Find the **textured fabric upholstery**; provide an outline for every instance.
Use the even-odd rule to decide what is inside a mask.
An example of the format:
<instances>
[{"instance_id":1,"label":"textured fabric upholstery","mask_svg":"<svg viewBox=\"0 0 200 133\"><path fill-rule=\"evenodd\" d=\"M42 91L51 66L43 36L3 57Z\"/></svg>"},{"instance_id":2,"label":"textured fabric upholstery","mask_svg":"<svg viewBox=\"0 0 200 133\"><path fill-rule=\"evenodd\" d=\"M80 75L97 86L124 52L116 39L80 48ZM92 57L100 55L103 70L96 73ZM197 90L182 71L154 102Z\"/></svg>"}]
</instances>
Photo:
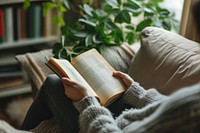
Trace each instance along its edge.
<instances>
[{"instance_id":1,"label":"textured fabric upholstery","mask_svg":"<svg viewBox=\"0 0 200 133\"><path fill-rule=\"evenodd\" d=\"M158 28L152 27L148 27L143 30L141 36L141 48L137 53L135 57L131 62L128 74L136 81L140 83L143 87L148 88L152 88L152 87L156 88L160 92L164 94L169 94L182 87L194 84L200 81L200 44L187 39L175 33Z\"/></svg>"}]
</instances>

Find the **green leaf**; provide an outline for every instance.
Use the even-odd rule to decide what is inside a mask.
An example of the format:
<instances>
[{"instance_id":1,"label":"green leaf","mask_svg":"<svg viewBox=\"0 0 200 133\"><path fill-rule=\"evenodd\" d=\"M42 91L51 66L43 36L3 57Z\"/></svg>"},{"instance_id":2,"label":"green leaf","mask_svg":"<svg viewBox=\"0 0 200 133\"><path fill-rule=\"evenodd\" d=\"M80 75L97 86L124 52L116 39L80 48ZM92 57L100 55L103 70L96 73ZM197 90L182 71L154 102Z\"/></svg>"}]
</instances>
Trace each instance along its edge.
<instances>
[{"instance_id":1,"label":"green leaf","mask_svg":"<svg viewBox=\"0 0 200 133\"><path fill-rule=\"evenodd\" d=\"M109 5L105 5L103 9L104 11L108 13L112 13L113 9L112 11L113 7Z\"/></svg>"},{"instance_id":2,"label":"green leaf","mask_svg":"<svg viewBox=\"0 0 200 133\"><path fill-rule=\"evenodd\" d=\"M119 27L116 25L117 24L111 21L109 21L106 23L105 24L109 29L114 30Z\"/></svg>"},{"instance_id":3,"label":"green leaf","mask_svg":"<svg viewBox=\"0 0 200 133\"><path fill-rule=\"evenodd\" d=\"M46 2L44 3L43 4L43 15L46 15L49 10L57 7L58 6L54 3L50 2Z\"/></svg>"},{"instance_id":4,"label":"green leaf","mask_svg":"<svg viewBox=\"0 0 200 133\"><path fill-rule=\"evenodd\" d=\"M122 45L113 41L112 41L109 43L104 44L107 46L117 46Z\"/></svg>"},{"instance_id":5,"label":"green leaf","mask_svg":"<svg viewBox=\"0 0 200 133\"><path fill-rule=\"evenodd\" d=\"M92 35L88 35L85 40L86 47L87 47L93 44L93 36Z\"/></svg>"},{"instance_id":6,"label":"green leaf","mask_svg":"<svg viewBox=\"0 0 200 133\"><path fill-rule=\"evenodd\" d=\"M112 40L112 36L106 36L104 39L104 40L106 43L110 43Z\"/></svg>"},{"instance_id":7,"label":"green leaf","mask_svg":"<svg viewBox=\"0 0 200 133\"><path fill-rule=\"evenodd\" d=\"M87 4L84 4L83 7L84 12L90 16L92 16L92 14L93 8Z\"/></svg>"},{"instance_id":8,"label":"green leaf","mask_svg":"<svg viewBox=\"0 0 200 133\"><path fill-rule=\"evenodd\" d=\"M79 45L75 45L73 49L73 51L80 54L80 53L84 52L89 49L89 47L88 49L85 45L81 44L77 44Z\"/></svg>"},{"instance_id":9,"label":"green leaf","mask_svg":"<svg viewBox=\"0 0 200 133\"><path fill-rule=\"evenodd\" d=\"M127 30L128 29L134 31L135 29L135 27L131 25L127 25L125 26Z\"/></svg>"},{"instance_id":10,"label":"green leaf","mask_svg":"<svg viewBox=\"0 0 200 133\"><path fill-rule=\"evenodd\" d=\"M118 5L121 5L122 4L122 0L117 0Z\"/></svg>"},{"instance_id":11,"label":"green leaf","mask_svg":"<svg viewBox=\"0 0 200 133\"><path fill-rule=\"evenodd\" d=\"M88 36L88 33L86 32L80 31L74 34L74 35L81 38L84 38Z\"/></svg>"},{"instance_id":12,"label":"green leaf","mask_svg":"<svg viewBox=\"0 0 200 133\"><path fill-rule=\"evenodd\" d=\"M131 17L129 13L127 12L129 11L124 10L120 12L120 14L119 12L115 18L115 22L120 23L127 22L125 23L130 23L131 21Z\"/></svg>"},{"instance_id":13,"label":"green leaf","mask_svg":"<svg viewBox=\"0 0 200 133\"><path fill-rule=\"evenodd\" d=\"M98 12L93 11L91 12L93 17L93 18L98 20L104 18L100 16Z\"/></svg>"},{"instance_id":14,"label":"green leaf","mask_svg":"<svg viewBox=\"0 0 200 133\"><path fill-rule=\"evenodd\" d=\"M158 9L159 14L164 16L168 16L170 13L170 11L169 10L160 8L161 9Z\"/></svg>"},{"instance_id":15,"label":"green leaf","mask_svg":"<svg viewBox=\"0 0 200 133\"><path fill-rule=\"evenodd\" d=\"M113 35L114 40L116 43L120 43L124 41L123 33L122 29L118 28L119 29L114 30Z\"/></svg>"},{"instance_id":16,"label":"green leaf","mask_svg":"<svg viewBox=\"0 0 200 133\"><path fill-rule=\"evenodd\" d=\"M54 54L56 58L60 58L58 56L59 52L62 48L62 44L60 43L55 43L52 48L52 53Z\"/></svg>"},{"instance_id":17,"label":"green leaf","mask_svg":"<svg viewBox=\"0 0 200 133\"><path fill-rule=\"evenodd\" d=\"M50 2L46 2L44 3L47 8L50 9L55 8L57 5L54 3Z\"/></svg>"},{"instance_id":18,"label":"green leaf","mask_svg":"<svg viewBox=\"0 0 200 133\"><path fill-rule=\"evenodd\" d=\"M67 11L65 7L63 5L59 5L58 8L60 12L66 12Z\"/></svg>"},{"instance_id":19,"label":"green leaf","mask_svg":"<svg viewBox=\"0 0 200 133\"><path fill-rule=\"evenodd\" d=\"M145 7L144 8L144 16L146 17L150 17L154 16L156 12L151 8Z\"/></svg>"},{"instance_id":20,"label":"green leaf","mask_svg":"<svg viewBox=\"0 0 200 133\"><path fill-rule=\"evenodd\" d=\"M131 44L135 41L134 37L135 33L133 32L129 32L126 37L126 39L127 39L129 44Z\"/></svg>"},{"instance_id":21,"label":"green leaf","mask_svg":"<svg viewBox=\"0 0 200 133\"><path fill-rule=\"evenodd\" d=\"M123 4L124 10L128 10L127 11L132 13L134 15L132 16L137 16L141 14L142 13L142 9L140 8L136 8L136 9L131 6L133 5L129 3L125 3Z\"/></svg>"},{"instance_id":22,"label":"green leaf","mask_svg":"<svg viewBox=\"0 0 200 133\"><path fill-rule=\"evenodd\" d=\"M71 61L72 57L72 55L67 48L63 48L60 52L60 58L67 59L69 61Z\"/></svg>"},{"instance_id":23,"label":"green leaf","mask_svg":"<svg viewBox=\"0 0 200 133\"><path fill-rule=\"evenodd\" d=\"M23 3L23 8L27 9L30 5L30 0L25 0L24 5Z\"/></svg>"},{"instance_id":24,"label":"green leaf","mask_svg":"<svg viewBox=\"0 0 200 133\"><path fill-rule=\"evenodd\" d=\"M145 27L150 26L151 26L152 22L152 20L151 19L147 19L142 21L137 25L136 30L137 31L142 31Z\"/></svg>"},{"instance_id":25,"label":"green leaf","mask_svg":"<svg viewBox=\"0 0 200 133\"><path fill-rule=\"evenodd\" d=\"M53 22L57 24L61 24L59 25L63 26L65 25L64 17L63 19L62 15L54 15L53 18Z\"/></svg>"},{"instance_id":26,"label":"green leaf","mask_svg":"<svg viewBox=\"0 0 200 133\"><path fill-rule=\"evenodd\" d=\"M172 27L170 21L168 20L164 20L162 23L163 28L167 30L171 30Z\"/></svg>"},{"instance_id":27,"label":"green leaf","mask_svg":"<svg viewBox=\"0 0 200 133\"><path fill-rule=\"evenodd\" d=\"M119 5L116 0L106 0L106 3L111 6L114 7L118 7Z\"/></svg>"},{"instance_id":28,"label":"green leaf","mask_svg":"<svg viewBox=\"0 0 200 133\"><path fill-rule=\"evenodd\" d=\"M99 34L103 37L107 36L105 27L105 23L100 23L102 24L99 24L96 28L97 33L101 33Z\"/></svg>"},{"instance_id":29,"label":"green leaf","mask_svg":"<svg viewBox=\"0 0 200 133\"><path fill-rule=\"evenodd\" d=\"M67 9L71 9L70 5L68 0L63 0L63 4Z\"/></svg>"},{"instance_id":30,"label":"green leaf","mask_svg":"<svg viewBox=\"0 0 200 133\"><path fill-rule=\"evenodd\" d=\"M98 35L93 35L93 41L95 44L99 44L102 43L102 40L98 39Z\"/></svg>"},{"instance_id":31,"label":"green leaf","mask_svg":"<svg viewBox=\"0 0 200 133\"><path fill-rule=\"evenodd\" d=\"M79 19L79 22L82 22L93 27L96 27L96 24L91 21L83 19Z\"/></svg>"},{"instance_id":32,"label":"green leaf","mask_svg":"<svg viewBox=\"0 0 200 133\"><path fill-rule=\"evenodd\" d=\"M149 3L150 4L155 7L158 6L160 5L158 4L164 1L165 0L150 0Z\"/></svg>"},{"instance_id":33,"label":"green leaf","mask_svg":"<svg viewBox=\"0 0 200 133\"><path fill-rule=\"evenodd\" d=\"M142 8L142 4L140 4L144 2L140 2L135 0L128 0L128 2L131 6L133 9L137 9Z\"/></svg>"}]
</instances>

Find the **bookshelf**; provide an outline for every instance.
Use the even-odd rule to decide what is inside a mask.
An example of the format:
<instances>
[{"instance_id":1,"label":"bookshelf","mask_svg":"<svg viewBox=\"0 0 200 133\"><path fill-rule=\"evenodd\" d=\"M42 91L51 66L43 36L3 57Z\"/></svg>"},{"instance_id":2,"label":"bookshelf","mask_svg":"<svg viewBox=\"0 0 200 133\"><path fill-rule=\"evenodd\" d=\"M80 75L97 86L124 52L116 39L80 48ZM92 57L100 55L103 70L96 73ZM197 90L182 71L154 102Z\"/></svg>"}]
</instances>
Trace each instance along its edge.
<instances>
[{"instance_id":1,"label":"bookshelf","mask_svg":"<svg viewBox=\"0 0 200 133\"><path fill-rule=\"evenodd\" d=\"M55 11L49 11L46 16L42 16L42 5L41 3L49 0L29 0L32 2L30 7L27 9L23 9L23 2L26 0L1 0L0 3L0 98L19 94L31 92L31 86L28 79L27 75L18 63L14 57L19 54L23 54L29 52L34 52L45 49L51 48L52 45L59 40L59 29L57 25L52 23L52 15Z\"/></svg>"},{"instance_id":2,"label":"bookshelf","mask_svg":"<svg viewBox=\"0 0 200 133\"><path fill-rule=\"evenodd\" d=\"M11 48L15 48L19 47L28 46L40 44L44 43L53 42L59 39L58 38L57 36L49 36L47 37L41 37L30 39L26 39L18 41L8 43L8 42L0 44L0 50L3 50Z\"/></svg>"},{"instance_id":3,"label":"bookshelf","mask_svg":"<svg viewBox=\"0 0 200 133\"><path fill-rule=\"evenodd\" d=\"M19 4L22 5L25 0L0 0L0 6L11 6L15 4ZM34 3L38 3L52 1L50 0L29 0L33 3L34 1Z\"/></svg>"}]
</instances>

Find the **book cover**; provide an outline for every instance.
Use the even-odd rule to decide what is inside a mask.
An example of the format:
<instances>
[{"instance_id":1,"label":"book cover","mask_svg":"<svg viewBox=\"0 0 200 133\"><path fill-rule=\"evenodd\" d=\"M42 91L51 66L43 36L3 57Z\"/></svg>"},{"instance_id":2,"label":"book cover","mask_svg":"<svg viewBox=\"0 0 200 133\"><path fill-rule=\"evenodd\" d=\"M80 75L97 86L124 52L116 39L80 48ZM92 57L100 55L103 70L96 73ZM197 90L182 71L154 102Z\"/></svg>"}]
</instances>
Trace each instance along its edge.
<instances>
[{"instance_id":1,"label":"book cover","mask_svg":"<svg viewBox=\"0 0 200 133\"><path fill-rule=\"evenodd\" d=\"M42 23L42 36L47 37L47 36L51 36L52 34L52 15L51 10L48 10L47 14L41 18L43 19Z\"/></svg>"},{"instance_id":2,"label":"book cover","mask_svg":"<svg viewBox=\"0 0 200 133\"><path fill-rule=\"evenodd\" d=\"M6 37L8 42L13 42L14 38L14 34L12 33L14 33L13 26L13 11L11 10L14 10L10 7L9 7L5 9L5 13L6 23Z\"/></svg>"},{"instance_id":3,"label":"book cover","mask_svg":"<svg viewBox=\"0 0 200 133\"><path fill-rule=\"evenodd\" d=\"M42 23L41 19L42 21L41 16L42 18L41 13L41 6L39 5L33 5L33 13L32 11L33 15L32 13L33 19L32 27L33 26L32 32L32 36L33 38L37 38L41 36L41 23Z\"/></svg>"},{"instance_id":4,"label":"book cover","mask_svg":"<svg viewBox=\"0 0 200 133\"><path fill-rule=\"evenodd\" d=\"M3 89L4 89L8 88L13 87L24 84L25 83L25 79L24 81L23 77L19 76L15 76L17 77L12 77L0 78L0 90Z\"/></svg>"},{"instance_id":5,"label":"book cover","mask_svg":"<svg viewBox=\"0 0 200 133\"><path fill-rule=\"evenodd\" d=\"M14 37L14 41L17 41L19 37L18 36L18 8L17 7L13 7L12 9L13 13L12 17L13 15L13 20L12 18L13 22L13 31Z\"/></svg>"},{"instance_id":6,"label":"book cover","mask_svg":"<svg viewBox=\"0 0 200 133\"><path fill-rule=\"evenodd\" d=\"M18 27L17 25L18 29L17 28L18 31L18 36L19 40L26 38L25 37L25 9L21 8L18 8L17 14L18 16Z\"/></svg>"},{"instance_id":7,"label":"book cover","mask_svg":"<svg viewBox=\"0 0 200 133\"><path fill-rule=\"evenodd\" d=\"M4 22L3 15L3 11L0 7L0 43L4 42L3 41L3 20Z\"/></svg>"}]
</instances>

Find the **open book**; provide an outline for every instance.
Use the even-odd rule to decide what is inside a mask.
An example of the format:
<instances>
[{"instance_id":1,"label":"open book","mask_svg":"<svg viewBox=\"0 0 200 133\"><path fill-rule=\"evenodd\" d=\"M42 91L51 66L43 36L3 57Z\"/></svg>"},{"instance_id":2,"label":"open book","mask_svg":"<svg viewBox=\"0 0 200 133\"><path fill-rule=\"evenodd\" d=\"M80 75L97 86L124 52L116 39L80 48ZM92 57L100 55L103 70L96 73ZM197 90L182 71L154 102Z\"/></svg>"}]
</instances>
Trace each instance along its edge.
<instances>
[{"instance_id":1,"label":"open book","mask_svg":"<svg viewBox=\"0 0 200 133\"><path fill-rule=\"evenodd\" d=\"M96 49L92 49L90 50L85 52L72 59L72 61L70 62L64 59L60 59L50 58L48 62L47 61L47 66L53 71L60 77L67 77L73 80L77 81L85 86L93 96L95 96L99 98L100 102L103 106L107 106L115 100L125 91L124 86L117 78L112 75L114 70L114 68L100 55Z\"/></svg>"}]
</instances>

